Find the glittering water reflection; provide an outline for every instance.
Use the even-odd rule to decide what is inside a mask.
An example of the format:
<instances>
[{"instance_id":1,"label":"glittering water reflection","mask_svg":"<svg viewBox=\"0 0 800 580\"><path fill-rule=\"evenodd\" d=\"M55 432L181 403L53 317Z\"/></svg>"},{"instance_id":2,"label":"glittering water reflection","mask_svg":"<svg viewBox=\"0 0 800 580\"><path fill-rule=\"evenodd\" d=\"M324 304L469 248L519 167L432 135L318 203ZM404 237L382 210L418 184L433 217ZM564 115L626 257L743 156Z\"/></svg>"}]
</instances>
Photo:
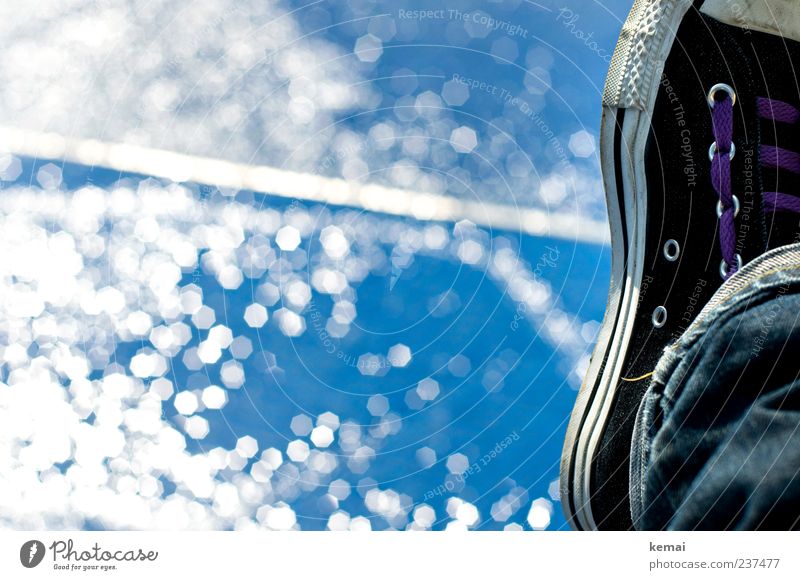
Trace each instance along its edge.
<instances>
[{"instance_id":1,"label":"glittering water reflection","mask_svg":"<svg viewBox=\"0 0 800 580\"><path fill-rule=\"evenodd\" d=\"M0 152L0 349L0 528L190 529L549 529L561 523L556 478L559 434L599 326L604 297L605 254L595 249L489 230L469 221L435 223L351 209L239 191L234 178L224 189L107 174L45 160L36 163ZM565 55L563 38L552 39L553 17L539 3L463 1L459 9L469 17L426 21L401 15L395 2L290 3L212 0L187 11L169 4L153 11L146 0L85 0L69 6L15 4L0 22L8 47L1 60L0 123L306 172L281 191L309 189L334 202L342 188L317 176L340 177L357 186L378 183L427 193L409 202L390 196L379 202L400 214L428 217L449 197L603 218L595 133L583 123L599 100L600 73L583 46ZM187 168L166 153L148 160L165 175L183 182ZM267 182L274 173L263 167L252 171Z\"/></svg>"}]
</instances>

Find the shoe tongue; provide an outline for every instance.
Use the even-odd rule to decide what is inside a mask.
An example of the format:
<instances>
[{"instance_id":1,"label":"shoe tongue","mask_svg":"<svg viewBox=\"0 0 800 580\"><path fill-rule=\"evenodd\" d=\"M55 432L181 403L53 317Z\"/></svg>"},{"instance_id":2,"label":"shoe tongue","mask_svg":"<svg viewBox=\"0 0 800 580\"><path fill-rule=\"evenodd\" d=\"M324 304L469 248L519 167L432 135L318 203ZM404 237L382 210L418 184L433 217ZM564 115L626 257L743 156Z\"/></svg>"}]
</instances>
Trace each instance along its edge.
<instances>
[{"instance_id":1,"label":"shoe tongue","mask_svg":"<svg viewBox=\"0 0 800 580\"><path fill-rule=\"evenodd\" d=\"M763 208L763 192L765 191L761 177L758 120L755 123L756 129L748 133L754 137L746 142L742 138L737 141L736 155L738 163L732 163L732 180L735 194L740 202L740 214L736 217L737 243L737 251L742 257L744 263L750 262L768 249L765 222L766 217Z\"/></svg>"},{"instance_id":2,"label":"shoe tongue","mask_svg":"<svg viewBox=\"0 0 800 580\"><path fill-rule=\"evenodd\" d=\"M800 169L788 160L800 159L800 127L797 122L786 122L769 119L760 119L760 128L759 169L761 180L761 192L778 192L785 195L800 197ZM800 214L790 211L771 211L771 197L761 203L764 214L766 250L797 242L800 222ZM787 100L778 102L787 102L800 109L800 103ZM780 167L775 161L780 160ZM796 97L792 100L797 101Z\"/></svg>"},{"instance_id":3,"label":"shoe tongue","mask_svg":"<svg viewBox=\"0 0 800 580\"><path fill-rule=\"evenodd\" d=\"M797 242L800 231L800 214L789 211L772 211L769 194L765 199L764 192L777 192L800 198L800 103L794 71L800 61L800 43L789 38L763 32L733 28L731 39L738 49L734 58L741 59L741 68L737 62L730 67L740 99L736 102L741 118L735 125L736 159L732 163L734 193L740 198L742 209L737 220L743 241L738 241L745 264L767 250ZM759 105L759 101L772 107L767 115ZM776 151L780 161L780 168L776 162ZM795 162L786 163L796 154ZM784 109L781 103L786 103L790 106Z\"/></svg>"}]
</instances>

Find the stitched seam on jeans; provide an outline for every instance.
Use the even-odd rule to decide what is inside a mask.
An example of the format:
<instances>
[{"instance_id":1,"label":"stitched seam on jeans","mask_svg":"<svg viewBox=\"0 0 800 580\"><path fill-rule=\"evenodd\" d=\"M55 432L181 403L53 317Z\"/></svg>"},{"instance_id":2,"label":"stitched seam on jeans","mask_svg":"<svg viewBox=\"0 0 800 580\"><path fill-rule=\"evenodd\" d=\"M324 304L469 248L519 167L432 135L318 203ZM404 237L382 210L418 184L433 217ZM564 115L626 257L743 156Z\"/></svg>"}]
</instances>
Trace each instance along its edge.
<instances>
[{"instance_id":1,"label":"stitched seam on jeans","mask_svg":"<svg viewBox=\"0 0 800 580\"><path fill-rule=\"evenodd\" d=\"M775 284L771 283L765 284L763 287L757 288L750 287L756 283L762 281L766 278L775 274L796 271L800 274L800 264L793 264L791 267L774 269L761 273L755 278L749 280L747 285L740 287L728 294L713 305L714 310L728 306L730 302L736 299L744 299L750 293L760 292L776 286L778 281ZM710 318L707 304L698 316L684 332L677 341L667 346L665 350L667 349L675 351L681 348L690 348L699 336L701 335L700 330L707 330L708 326L705 324ZM800 278L795 282L800 284ZM684 336L686 340L684 343Z\"/></svg>"},{"instance_id":2,"label":"stitched seam on jeans","mask_svg":"<svg viewBox=\"0 0 800 580\"><path fill-rule=\"evenodd\" d=\"M699 316L705 311L718 305L716 299L718 295L724 293L726 298L737 293L766 276L777 271L784 271L800 267L800 241L768 251L746 265L738 274L722 285L701 312ZM773 268L765 272L758 272L762 268L767 267L774 262L779 266L787 266L783 268ZM750 278L753 274L756 278Z\"/></svg>"},{"instance_id":3,"label":"stitched seam on jeans","mask_svg":"<svg viewBox=\"0 0 800 580\"><path fill-rule=\"evenodd\" d=\"M754 291L738 309L726 311L724 318L713 319L706 332L698 333L698 338L702 338L702 341L696 340L684 346L681 353L670 353L678 363L666 367L654 380L658 380L664 385L660 393L665 417L673 410L675 403L681 396L685 388L687 378L702 360L705 346L705 338L711 335L710 331L716 327L716 333L723 333L727 327L745 313L762 306L769 301L769 297L760 296ZM792 294L796 295L800 294L800 279L792 285L798 289ZM675 387L670 390L670 384L674 384L677 380ZM757 290L763 291L769 289L765 287Z\"/></svg>"}]
</instances>

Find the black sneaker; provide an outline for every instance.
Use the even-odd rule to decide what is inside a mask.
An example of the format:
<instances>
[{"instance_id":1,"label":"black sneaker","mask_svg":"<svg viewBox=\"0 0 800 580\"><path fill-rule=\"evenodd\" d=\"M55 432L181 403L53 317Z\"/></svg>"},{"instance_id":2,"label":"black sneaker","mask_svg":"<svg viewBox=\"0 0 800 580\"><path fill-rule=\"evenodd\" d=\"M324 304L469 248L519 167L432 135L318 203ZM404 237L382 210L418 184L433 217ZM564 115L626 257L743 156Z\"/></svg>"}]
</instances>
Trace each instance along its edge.
<instances>
[{"instance_id":1,"label":"black sneaker","mask_svg":"<svg viewBox=\"0 0 800 580\"><path fill-rule=\"evenodd\" d=\"M662 350L685 330L715 291L745 263L772 247L797 241L800 198L775 192L800 191L800 154L800 132L793 125L800 116L796 64L800 66L800 6L785 0L757 0L740 4L722 0L637 0L624 26L611 63L604 92L601 134L601 157L611 231L612 273L607 309L593 357L570 420L561 465L561 500L568 520L575 529L632 529L628 491L630 443L636 412ZM780 16L783 35L795 30L795 39L779 36L775 16Z\"/></svg>"}]
</instances>

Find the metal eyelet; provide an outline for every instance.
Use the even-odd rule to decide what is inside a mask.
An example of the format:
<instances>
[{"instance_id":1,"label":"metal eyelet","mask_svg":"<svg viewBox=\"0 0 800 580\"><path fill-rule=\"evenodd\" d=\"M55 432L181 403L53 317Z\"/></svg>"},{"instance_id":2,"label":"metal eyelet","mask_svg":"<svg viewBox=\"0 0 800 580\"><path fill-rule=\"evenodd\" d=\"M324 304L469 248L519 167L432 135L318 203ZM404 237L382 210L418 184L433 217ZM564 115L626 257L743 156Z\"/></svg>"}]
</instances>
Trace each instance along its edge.
<instances>
[{"instance_id":1,"label":"metal eyelet","mask_svg":"<svg viewBox=\"0 0 800 580\"><path fill-rule=\"evenodd\" d=\"M654 309L651 318L652 323L655 328L659 328L663 327L666 322L667 318L667 309L663 306L659 306Z\"/></svg>"},{"instance_id":2,"label":"metal eyelet","mask_svg":"<svg viewBox=\"0 0 800 580\"><path fill-rule=\"evenodd\" d=\"M720 274L723 280L727 278L728 272L728 265L724 259L720 262ZM743 263L741 255L737 253L735 256L737 264L737 271L742 269Z\"/></svg>"},{"instance_id":3,"label":"metal eyelet","mask_svg":"<svg viewBox=\"0 0 800 580\"><path fill-rule=\"evenodd\" d=\"M740 210L740 203L738 197L734 194L732 197L733 201L734 217L738 217ZM716 207L716 211L718 218L721 218L724 211L723 205L721 200L719 200Z\"/></svg>"},{"instance_id":4,"label":"metal eyelet","mask_svg":"<svg viewBox=\"0 0 800 580\"><path fill-rule=\"evenodd\" d=\"M717 151L717 144L715 140L710 146L708 153L709 161L713 161L714 156ZM736 151L735 143L731 142L731 148L728 155L730 161L734 158Z\"/></svg>"},{"instance_id":5,"label":"metal eyelet","mask_svg":"<svg viewBox=\"0 0 800 580\"><path fill-rule=\"evenodd\" d=\"M663 254L666 260L673 262L677 260L680 254L680 247L677 241L673 239L669 239L664 245L663 250Z\"/></svg>"},{"instance_id":6,"label":"metal eyelet","mask_svg":"<svg viewBox=\"0 0 800 580\"><path fill-rule=\"evenodd\" d=\"M723 83L718 83L711 87L707 95L708 104L712 109L715 105L715 96L717 91L721 90L727 93L730 97L732 102L732 107L736 102L736 94L734 90L730 85Z\"/></svg>"}]
</instances>

